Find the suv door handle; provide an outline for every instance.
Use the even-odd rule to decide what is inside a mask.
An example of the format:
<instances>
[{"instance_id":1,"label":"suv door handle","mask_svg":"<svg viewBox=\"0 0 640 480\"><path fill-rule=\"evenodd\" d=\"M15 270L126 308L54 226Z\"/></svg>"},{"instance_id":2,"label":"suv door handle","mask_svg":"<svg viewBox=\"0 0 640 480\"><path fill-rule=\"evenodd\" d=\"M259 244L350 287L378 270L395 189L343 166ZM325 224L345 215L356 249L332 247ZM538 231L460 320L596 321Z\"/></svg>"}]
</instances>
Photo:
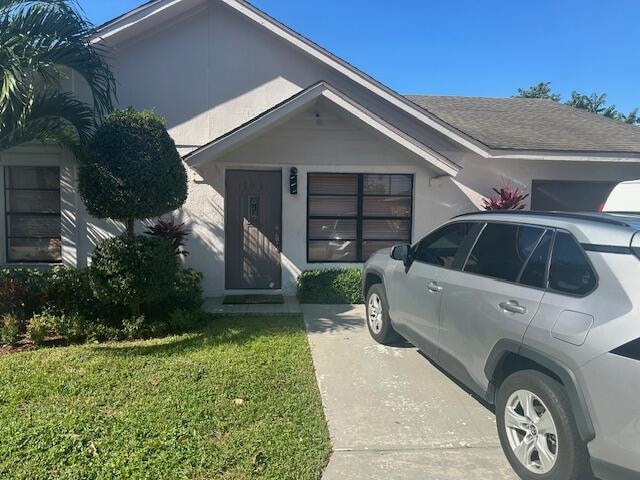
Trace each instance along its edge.
<instances>
[{"instance_id":1,"label":"suv door handle","mask_svg":"<svg viewBox=\"0 0 640 480\"><path fill-rule=\"evenodd\" d=\"M432 281L428 283L427 288L431 293L438 293L442 291L443 289L444 288L436 283L437 282Z\"/></svg>"},{"instance_id":2,"label":"suv door handle","mask_svg":"<svg viewBox=\"0 0 640 480\"><path fill-rule=\"evenodd\" d=\"M526 307L519 305L517 301L510 300L510 301L500 303L499 306L503 311L520 314L525 314L527 310Z\"/></svg>"}]
</instances>

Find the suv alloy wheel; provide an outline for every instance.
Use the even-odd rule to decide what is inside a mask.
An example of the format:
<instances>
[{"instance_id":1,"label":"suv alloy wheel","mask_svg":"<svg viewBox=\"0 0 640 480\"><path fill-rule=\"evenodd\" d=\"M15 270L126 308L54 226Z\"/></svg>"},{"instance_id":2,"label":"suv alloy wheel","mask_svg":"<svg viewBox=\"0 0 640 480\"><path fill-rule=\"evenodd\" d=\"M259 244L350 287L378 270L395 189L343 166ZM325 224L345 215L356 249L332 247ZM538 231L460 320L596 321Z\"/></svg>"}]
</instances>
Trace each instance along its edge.
<instances>
[{"instance_id":1,"label":"suv alloy wheel","mask_svg":"<svg viewBox=\"0 0 640 480\"><path fill-rule=\"evenodd\" d=\"M376 342L383 344L392 344L398 341L400 337L394 330L392 326L388 311L388 306L386 294L382 284L375 284L369 288L365 302L366 310L366 321L369 332Z\"/></svg>"},{"instance_id":2,"label":"suv alloy wheel","mask_svg":"<svg viewBox=\"0 0 640 480\"><path fill-rule=\"evenodd\" d=\"M536 370L523 370L515 373L506 378L500 387L496 401L496 417L500 441L504 452L516 473L524 480L585 480L591 478L586 444L580 438L568 398L563 386L556 380Z\"/></svg>"}]
</instances>

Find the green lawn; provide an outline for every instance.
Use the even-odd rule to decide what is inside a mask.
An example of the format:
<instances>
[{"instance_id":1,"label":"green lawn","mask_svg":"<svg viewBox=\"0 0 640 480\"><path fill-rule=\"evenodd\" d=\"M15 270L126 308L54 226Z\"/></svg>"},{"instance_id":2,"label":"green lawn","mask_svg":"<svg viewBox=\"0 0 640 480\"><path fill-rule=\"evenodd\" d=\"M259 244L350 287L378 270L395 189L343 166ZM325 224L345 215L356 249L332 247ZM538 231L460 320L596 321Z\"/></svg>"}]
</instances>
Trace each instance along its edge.
<instances>
[{"instance_id":1,"label":"green lawn","mask_svg":"<svg viewBox=\"0 0 640 480\"><path fill-rule=\"evenodd\" d=\"M51 348L0 357L0 478L5 479L304 479L319 479L331 449L301 316L218 318L200 332L156 340Z\"/></svg>"}]
</instances>

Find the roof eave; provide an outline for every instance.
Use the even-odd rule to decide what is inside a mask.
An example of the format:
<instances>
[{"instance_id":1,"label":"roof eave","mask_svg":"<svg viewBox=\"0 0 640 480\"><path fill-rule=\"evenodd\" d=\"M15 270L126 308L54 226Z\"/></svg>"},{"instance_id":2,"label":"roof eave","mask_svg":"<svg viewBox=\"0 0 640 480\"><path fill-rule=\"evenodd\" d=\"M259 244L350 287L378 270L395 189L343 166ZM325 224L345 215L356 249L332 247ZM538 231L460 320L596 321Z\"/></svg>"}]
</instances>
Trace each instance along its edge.
<instances>
[{"instance_id":1,"label":"roof eave","mask_svg":"<svg viewBox=\"0 0 640 480\"><path fill-rule=\"evenodd\" d=\"M640 163L640 152L600 151L588 150L562 150L528 149L506 148L491 148L488 152L488 158L497 159L511 159L534 160L574 161L581 162L609 162L632 163Z\"/></svg>"}]
</instances>

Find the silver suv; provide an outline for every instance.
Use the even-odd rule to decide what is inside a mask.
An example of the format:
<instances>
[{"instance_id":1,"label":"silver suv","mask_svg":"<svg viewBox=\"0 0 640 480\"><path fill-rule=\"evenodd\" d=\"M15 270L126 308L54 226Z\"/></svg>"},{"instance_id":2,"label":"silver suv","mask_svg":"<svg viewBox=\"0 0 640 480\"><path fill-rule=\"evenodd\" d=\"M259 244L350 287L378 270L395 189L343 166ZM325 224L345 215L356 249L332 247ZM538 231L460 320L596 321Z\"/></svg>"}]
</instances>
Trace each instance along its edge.
<instances>
[{"instance_id":1,"label":"silver suv","mask_svg":"<svg viewBox=\"0 0 640 480\"><path fill-rule=\"evenodd\" d=\"M538 480L598 478L617 480L640 479L640 216L627 215L519 212L469 214L454 218L413 245L402 245L377 253L365 264L363 278L369 331L376 341L387 344L395 342L399 334L495 408L500 442L511 465L521 478Z\"/></svg>"}]
</instances>

